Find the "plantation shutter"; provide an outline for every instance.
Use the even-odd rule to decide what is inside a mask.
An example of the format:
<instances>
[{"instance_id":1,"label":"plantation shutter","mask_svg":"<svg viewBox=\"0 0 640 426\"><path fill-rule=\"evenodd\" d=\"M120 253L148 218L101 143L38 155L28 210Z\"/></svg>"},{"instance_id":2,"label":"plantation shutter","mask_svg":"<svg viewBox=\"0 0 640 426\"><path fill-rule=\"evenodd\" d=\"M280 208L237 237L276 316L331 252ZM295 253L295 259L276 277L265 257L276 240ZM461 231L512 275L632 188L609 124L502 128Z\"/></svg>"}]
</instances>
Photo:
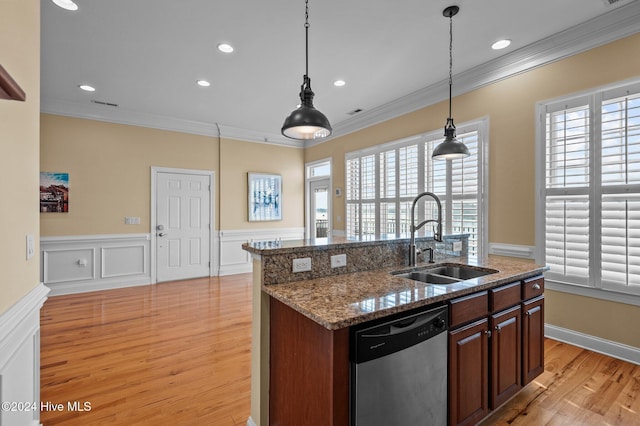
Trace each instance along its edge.
<instances>
[{"instance_id":1,"label":"plantation shutter","mask_svg":"<svg viewBox=\"0 0 640 426\"><path fill-rule=\"evenodd\" d=\"M545 121L545 137L546 141L545 160L545 246L546 264L549 268L548 277L564 282L589 285L589 263L590 205L589 201L591 128L589 103L582 99L576 101L577 106L557 105L555 110L549 106Z\"/></svg>"},{"instance_id":2,"label":"plantation shutter","mask_svg":"<svg viewBox=\"0 0 640 426\"><path fill-rule=\"evenodd\" d=\"M632 96L626 95L603 100L601 104L602 111L601 148L601 183L602 187L601 204L601 269L603 288L640 294L640 95L636 94ZM618 93L612 92L608 96L613 96Z\"/></svg>"}]
</instances>

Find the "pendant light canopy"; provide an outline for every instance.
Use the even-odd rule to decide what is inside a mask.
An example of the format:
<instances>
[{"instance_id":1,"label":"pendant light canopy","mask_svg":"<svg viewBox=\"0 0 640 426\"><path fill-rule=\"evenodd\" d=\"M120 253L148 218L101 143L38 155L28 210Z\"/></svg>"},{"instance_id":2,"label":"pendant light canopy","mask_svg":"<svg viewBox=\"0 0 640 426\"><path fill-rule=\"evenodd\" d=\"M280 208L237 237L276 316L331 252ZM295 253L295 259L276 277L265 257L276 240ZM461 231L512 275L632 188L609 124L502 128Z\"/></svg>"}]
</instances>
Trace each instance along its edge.
<instances>
[{"instance_id":1,"label":"pendant light canopy","mask_svg":"<svg viewBox=\"0 0 640 426\"><path fill-rule=\"evenodd\" d=\"M285 120L281 130L283 135L292 139L305 140L323 138L329 136L332 132L332 128L326 116L313 107L313 102L314 94L312 90L308 70L308 32L309 28L308 17L308 0L305 0L305 22L306 48L306 66L305 73L301 87L300 96L301 103L299 107L290 114Z\"/></svg>"},{"instance_id":2,"label":"pendant light canopy","mask_svg":"<svg viewBox=\"0 0 640 426\"><path fill-rule=\"evenodd\" d=\"M456 128L453 121L452 114L452 68L453 62L452 55L453 33L453 26L452 17L456 15L459 11L459 6L450 6L443 10L443 16L448 17L450 22L449 67L449 116L445 125L444 130L445 140L435 148L432 154L432 158L447 160L458 159L468 157L470 153L467 147L461 142L456 139Z\"/></svg>"}]
</instances>

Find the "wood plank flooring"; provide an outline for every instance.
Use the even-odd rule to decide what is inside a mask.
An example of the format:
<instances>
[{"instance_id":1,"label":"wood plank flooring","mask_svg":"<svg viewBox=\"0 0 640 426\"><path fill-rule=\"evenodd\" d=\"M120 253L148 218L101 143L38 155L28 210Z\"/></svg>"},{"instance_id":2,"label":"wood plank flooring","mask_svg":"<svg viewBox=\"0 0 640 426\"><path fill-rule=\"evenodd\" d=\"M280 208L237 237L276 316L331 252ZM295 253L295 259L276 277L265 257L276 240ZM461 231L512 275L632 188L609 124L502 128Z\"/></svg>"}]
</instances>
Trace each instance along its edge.
<instances>
[{"instance_id":1,"label":"wood plank flooring","mask_svg":"<svg viewBox=\"0 0 640 426\"><path fill-rule=\"evenodd\" d=\"M640 425L640 366L549 339L545 339L545 371L508 402L483 421L480 425L543 425L564 426L591 425L595 426L614 425L629 426Z\"/></svg>"},{"instance_id":2,"label":"wood plank flooring","mask_svg":"<svg viewBox=\"0 0 640 426\"><path fill-rule=\"evenodd\" d=\"M62 411L41 411L42 425L221 425L246 425L250 409L251 273L222 278L208 278L73 295L52 297L45 303L41 312L41 401L65 405ZM74 412L67 409L67 401L90 402L90 411Z\"/></svg>"},{"instance_id":3,"label":"wood plank flooring","mask_svg":"<svg viewBox=\"0 0 640 426\"><path fill-rule=\"evenodd\" d=\"M171 282L148 286L55 297L46 301L41 314L41 401L65 405L62 411L42 411L41 418L42 425L201 425L224 426L246 425L250 406L251 274ZM544 373L482 423L482 425L607 425L640 426L640 366L615 359L546 338L545 345L546 368ZM91 411L68 411L68 401L91 402Z\"/></svg>"}]
</instances>

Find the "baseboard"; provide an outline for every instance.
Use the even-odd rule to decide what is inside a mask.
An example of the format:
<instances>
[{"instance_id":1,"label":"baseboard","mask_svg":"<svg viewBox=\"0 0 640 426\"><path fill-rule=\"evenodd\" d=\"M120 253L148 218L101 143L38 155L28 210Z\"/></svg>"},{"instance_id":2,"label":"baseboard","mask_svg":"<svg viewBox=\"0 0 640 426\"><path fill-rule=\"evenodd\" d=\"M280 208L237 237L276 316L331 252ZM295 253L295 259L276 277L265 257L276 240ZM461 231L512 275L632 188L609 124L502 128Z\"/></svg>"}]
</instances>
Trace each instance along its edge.
<instances>
[{"instance_id":1,"label":"baseboard","mask_svg":"<svg viewBox=\"0 0 640 426\"><path fill-rule=\"evenodd\" d=\"M585 334L549 324L545 324L545 336L557 340L579 347L636 364L640 365L640 348L633 347L616 342Z\"/></svg>"},{"instance_id":2,"label":"baseboard","mask_svg":"<svg viewBox=\"0 0 640 426\"><path fill-rule=\"evenodd\" d=\"M49 291L43 284L39 284L6 311L0 315L0 384L0 399L3 403L8 402L33 403L36 407L40 407L40 310L46 299ZM30 411L14 411L0 410L0 425L39 425L39 410Z\"/></svg>"},{"instance_id":3,"label":"baseboard","mask_svg":"<svg viewBox=\"0 0 640 426\"><path fill-rule=\"evenodd\" d=\"M493 243L489 243L489 254L520 258L533 259L535 258L535 247L533 246L515 245L511 244Z\"/></svg>"}]
</instances>

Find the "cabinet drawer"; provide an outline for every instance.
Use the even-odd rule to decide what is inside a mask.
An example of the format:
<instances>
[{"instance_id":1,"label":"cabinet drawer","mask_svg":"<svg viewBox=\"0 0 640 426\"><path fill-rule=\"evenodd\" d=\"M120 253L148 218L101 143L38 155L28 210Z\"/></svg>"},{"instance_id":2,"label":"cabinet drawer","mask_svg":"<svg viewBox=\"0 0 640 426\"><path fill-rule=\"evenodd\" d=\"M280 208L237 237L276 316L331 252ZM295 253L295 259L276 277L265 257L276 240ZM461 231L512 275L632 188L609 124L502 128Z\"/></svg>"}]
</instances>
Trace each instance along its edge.
<instances>
[{"instance_id":1,"label":"cabinet drawer","mask_svg":"<svg viewBox=\"0 0 640 426\"><path fill-rule=\"evenodd\" d=\"M450 328L456 327L458 325L489 315L488 306L488 291L483 291L449 301L450 307Z\"/></svg>"},{"instance_id":2,"label":"cabinet drawer","mask_svg":"<svg viewBox=\"0 0 640 426\"><path fill-rule=\"evenodd\" d=\"M527 300L538 296L544 293L544 276L538 276L523 280L522 285L522 299Z\"/></svg>"},{"instance_id":3,"label":"cabinet drawer","mask_svg":"<svg viewBox=\"0 0 640 426\"><path fill-rule=\"evenodd\" d=\"M491 312L497 312L508 308L520 303L521 299L521 286L520 281L495 288L489 290L489 307Z\"/></svg>"}]
</instances>

